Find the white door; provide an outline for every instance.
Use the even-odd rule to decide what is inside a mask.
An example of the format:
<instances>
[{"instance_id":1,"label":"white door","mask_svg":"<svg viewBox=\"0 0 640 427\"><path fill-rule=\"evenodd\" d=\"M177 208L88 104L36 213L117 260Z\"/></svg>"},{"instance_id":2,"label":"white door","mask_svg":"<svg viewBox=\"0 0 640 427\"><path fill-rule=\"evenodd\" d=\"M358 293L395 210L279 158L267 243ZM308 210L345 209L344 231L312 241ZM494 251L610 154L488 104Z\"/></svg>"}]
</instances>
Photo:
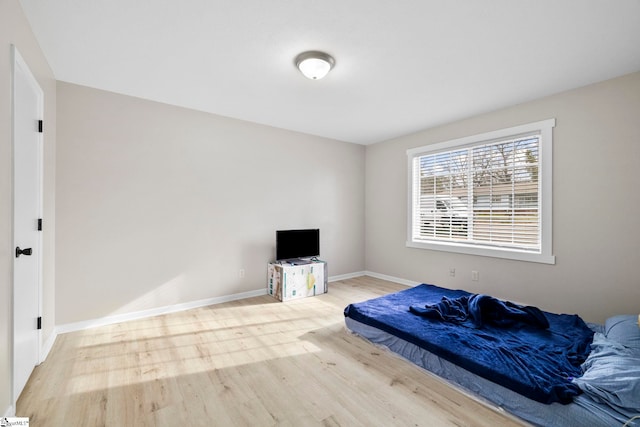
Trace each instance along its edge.
<instances>
[{"instance_id":1,"label":"white door","mask_svg":"<svg viewBox=\"0 0 640 427\"><path fill-rule=\"evenodd\" d=\"M14 161L14 275L13 279L14 293L13 309L14 318L13 401L17 400L34 368L40 361L40 334L38 328L38 319L40 315L41 265L41 234L38 221L41 216L42 186L42 134L39 129L43 108L43 92L15 47L13 47L13 139Z\"/></svg>"}]
</instances>

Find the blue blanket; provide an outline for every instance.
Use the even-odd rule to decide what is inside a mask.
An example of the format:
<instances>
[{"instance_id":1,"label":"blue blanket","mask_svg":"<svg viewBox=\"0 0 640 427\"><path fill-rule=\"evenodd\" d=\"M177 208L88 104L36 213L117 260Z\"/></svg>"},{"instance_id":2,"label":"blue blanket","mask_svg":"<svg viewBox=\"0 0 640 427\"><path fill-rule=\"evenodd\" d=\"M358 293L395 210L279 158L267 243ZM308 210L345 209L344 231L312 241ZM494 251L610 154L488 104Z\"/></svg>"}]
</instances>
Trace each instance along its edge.
<instances>
[{"instance_id":1,"label":"blue blanket","mask_svg":"<svg viewBox=\"0 0 640 427\"><path fill-rule=\"evenodd\" d=\"M485 323L500 327L513 327L517 324L523 324L538 328L545 329L549 327L549 323L541 310L536 307L518 305L508 301L502 301L488 295L480 294L475 294L456 298L443 297L438 304L429 304L423 307L419 306L412 306L408 309L413 313L424 317L452 322L480 329Z\"/></svg>"},{"instance_id":2,"label":"blue blanket","mask_svg":"<svg viewBox=\"0 0 640 427\"><path fill-rule=\"evenodd\" d=\"M423 284L418 286L363 302L349 305L345 309L345 315L357 321L380 329L421 347L476 374L542 403L569 403L581 390L570 380L581 375L580 365L588 356L593 333L579 316L541 312L549 324L549 328L542 328L518 321L512 322L506 328L499 323L482 321L481 327L471 327L454 322L417 315L410 311L409 306L418 308L441 303L443 297L453 300L473 295L461 290L453 290Z\"/></svg>"}]
</instances>

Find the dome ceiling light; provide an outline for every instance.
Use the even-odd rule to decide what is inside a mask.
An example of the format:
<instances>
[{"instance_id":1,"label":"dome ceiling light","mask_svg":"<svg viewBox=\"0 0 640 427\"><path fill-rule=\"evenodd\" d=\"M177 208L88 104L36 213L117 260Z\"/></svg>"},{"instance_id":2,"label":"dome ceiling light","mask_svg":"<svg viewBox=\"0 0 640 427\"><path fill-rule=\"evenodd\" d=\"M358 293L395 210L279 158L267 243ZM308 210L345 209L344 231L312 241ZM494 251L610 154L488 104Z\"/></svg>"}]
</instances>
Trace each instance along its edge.
<instances>
[{"instance_id":1,"label":"dome ceiling light","mask_svg":"<svg viewBox=\"0 0 640 427\"><path fill-rule=\"evenodd\" d=\"M296 66L302 73L306 77L313 80L319 80L326 76L335 64L334 58L324 52L314 51L308 51L300 54L296 57L295 62Z\"/></svg>"}]
</instances>

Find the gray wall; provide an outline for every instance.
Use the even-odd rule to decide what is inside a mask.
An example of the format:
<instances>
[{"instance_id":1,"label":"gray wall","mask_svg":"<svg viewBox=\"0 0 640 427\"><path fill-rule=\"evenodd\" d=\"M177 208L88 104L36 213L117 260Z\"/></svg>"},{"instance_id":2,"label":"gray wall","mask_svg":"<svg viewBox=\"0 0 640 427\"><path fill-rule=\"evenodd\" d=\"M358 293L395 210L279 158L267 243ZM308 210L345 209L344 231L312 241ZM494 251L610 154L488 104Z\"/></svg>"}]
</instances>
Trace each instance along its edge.
<instances>
[{"instance_id":1,"label":"gray wall","mask_svg":"<svg viewBox=\"0 0 640 427\"><path fill-rule=\"evenodd\" d=\"M15 45L39 83L44 93L44 119L45 123L44 144L44 198L43 213L45 220L43 239L43 322L42 341L47 342L52 335L55 315L54 296L55 290L54 277L55 182L56 118L56 85L53 74L44 57L17 0L1 0L0 5L0 212L0 294L0 417L13 404L12 400L13 318L13 239L12 235L13 219L13 162L11 111L11 69L12 65L11 44Z\"/></svg>"},{"instance_id":2,"label":"gray wall","mask_svg":"<svg viewBox=\"0 0 640 427\"><path fill-rule=\"evenodd\" d=\"M638 167L640 159L640 72L629 75L424 131L367 147L366 162L366 266L369 271L417 282L423 282L494 295L536 305L552 311L577 313L591 321L602 321L611 314L638 313L640 301L640 282L637 271L640 261L640 199ZM407 149L549 118L555 118L553 158L553 242L556 265L547 265L416 249L405 247L407 212ZM471 270L479 270L480 282L471 282ZM456 277L449 277L449 268L456 268Z\"/></svg>"},{"instance_id":3,"label":"gray wall","mask_svg":"<svg viewBox=\"0 0 640 427\"><path fill-rule=\"evenodd\" d=\"M273 128L74 85L58 81L57 217L57 324L81 321L266 288L267 263L275 257L275 229L320 227L321 231L321 257L328 261L330 277L364 270L364 177L365 147ZM245 278L239 278L239 269L245 269Z\"/></svg>"}]
</instances>

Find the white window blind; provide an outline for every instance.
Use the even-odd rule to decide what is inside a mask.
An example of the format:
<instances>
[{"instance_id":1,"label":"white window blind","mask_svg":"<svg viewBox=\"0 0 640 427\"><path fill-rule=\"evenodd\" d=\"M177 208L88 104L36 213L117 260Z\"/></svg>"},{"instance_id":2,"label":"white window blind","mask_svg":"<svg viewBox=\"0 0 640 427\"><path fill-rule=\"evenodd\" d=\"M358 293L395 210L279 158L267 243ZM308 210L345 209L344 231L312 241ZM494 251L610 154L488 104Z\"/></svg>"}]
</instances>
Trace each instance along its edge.
<instances>
[{"instance_id":1,"label":"white window blind","mask_svg":"<svg viewBox=\"0 0 640 427\"><path fill-rule=\"evenodd\" d=\"M519 259L532 260L527 254L544 256L543 262L555 262L550 252L551 165L542 165L543 159L550 163L551 129L555 122L551 120L420 148L409 150L409 246ZM546 157L541 156L544 150L549 150Z\"/></svg>"}]
</instances>

